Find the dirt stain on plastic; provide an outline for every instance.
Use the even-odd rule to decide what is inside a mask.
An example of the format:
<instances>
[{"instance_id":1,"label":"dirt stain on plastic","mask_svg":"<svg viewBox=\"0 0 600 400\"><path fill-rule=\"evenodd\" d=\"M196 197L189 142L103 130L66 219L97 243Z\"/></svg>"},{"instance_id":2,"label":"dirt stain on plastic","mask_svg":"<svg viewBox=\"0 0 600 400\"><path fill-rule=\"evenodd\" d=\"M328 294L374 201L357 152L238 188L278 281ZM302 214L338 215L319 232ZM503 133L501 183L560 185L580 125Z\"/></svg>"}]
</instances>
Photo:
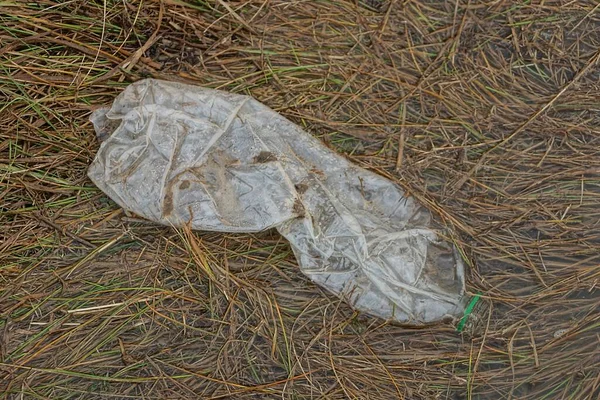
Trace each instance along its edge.
<instances>
[{"instance_id":1,"label":"dirt stain on plastic","mask_svg":"<svg viewBox=\"0 0 600 400\"><path fill-rule=\"evenodd\" d=\"M256 163L263 163L274 162L278 160L275 154L271 152L267 151L261 151L258 155L254 157L253 161Z\"/></svg>"},{"instance_id":2,"label":"dirt stain on plastic","mask_svg":"<svg viewBox=\"0 0 600 400\"><path fill-rule=\"evenodd\" d=\"M306 192L309 188L308 185L304 184L305 183L301 183L294 185L294 186L298 194L302 194Z\"/></svg>"},{"instance_id":3,"label":"dirt stain on plastic","mask_svg":"<svg viewBox=\"0 0 600 400\"><path fill-rule=\"evenodd\" d=\"M190 182L188 180L183 180L179 186L179 189L182 190L188 189L190 186Z\"/></svg>"}]
</instances>

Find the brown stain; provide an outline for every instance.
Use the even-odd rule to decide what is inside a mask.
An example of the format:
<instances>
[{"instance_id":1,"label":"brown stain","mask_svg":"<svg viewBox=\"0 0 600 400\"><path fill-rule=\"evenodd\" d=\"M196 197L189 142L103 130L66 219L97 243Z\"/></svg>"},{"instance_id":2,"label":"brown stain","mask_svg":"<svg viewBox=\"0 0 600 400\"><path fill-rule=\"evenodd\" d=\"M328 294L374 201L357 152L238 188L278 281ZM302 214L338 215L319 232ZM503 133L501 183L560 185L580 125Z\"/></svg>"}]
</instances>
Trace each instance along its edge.
<instances>
[{"instance_id":1,"label":"brown stain","mask_svg":"<svg viewBox=\"0 0 600 400\"><path fill-rule=\"evenodd\" d=\"M310 172L311 173L318 176L318 177L322 178L326 177L325 173L321 170L315 167L314 167L309 170Z\"/></svg>"},{"instance_id":2,"label":"brown stain","mask_svg":"<svg viewBox=\"0 0 600 400\"><path fill-rule=\"evenodd\" d=\"M183 180L179 186L179 189L182 190L188 189L190 187L190 183L189 180Z\"/></svg>"},{"instance_id":3,"label":"brown stain","mask_svg":"<svg viewBox=\"0 0 600 400\"><path fill-rule=\"evenodd\" d=\"M172 212L174 207L173 202L172 193L169 191L164 198L163 203L163 215L171 215Z\"/></svg>"},{"instance_id":4,"label":"brown stain","mask_svg":"<svg viewBox=\"0 0 600 400\"><path fill-rule=\"evenodd\" d=\"M275 154L271 152L267 151L261 151L258 155L254 157L253 161L256 163L263 163L274 162L278 160Z\"/></svg>"},{"instance_id":5,"label":"brown stain","mask_svg":"<svg viewBox=\"0 0 600 400\"><path fill-rule=\"evenodd\" d=\"M296 190L298 194L303 194L307 191L309 187L308 185L303 183L299 183L299 184L294 185L295 189Z\"/></svg>"},{"instance_id":6,"label":"brown stain","mask_svg":"<svg viewBox=\"0 0 600 400\"><path fill-rule=\"evenodd\" d=\"M305 215L305 209L303 204L301 200L297 198L294 200L293 209L294 213L298 215L300 217L304 217Z\"/></svg>"}]
</instances>

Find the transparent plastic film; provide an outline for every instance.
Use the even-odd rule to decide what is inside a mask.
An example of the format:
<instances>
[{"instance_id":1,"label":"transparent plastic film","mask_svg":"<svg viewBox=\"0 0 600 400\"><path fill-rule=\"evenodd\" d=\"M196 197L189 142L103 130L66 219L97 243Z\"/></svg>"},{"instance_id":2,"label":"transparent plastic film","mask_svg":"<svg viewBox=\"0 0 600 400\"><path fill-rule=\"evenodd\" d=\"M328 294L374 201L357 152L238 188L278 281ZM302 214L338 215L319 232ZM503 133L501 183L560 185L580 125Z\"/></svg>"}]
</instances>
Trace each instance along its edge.
<instances>
[{"instance_id":1,"label":"transparent plastic film","mask_svg":"<svg viewBox=\"0 0 600 400\"><path fill-rule=\"evenodd\" d=\"M179 227L188 225L197 230L227 232L258 232L274 227L290 242L301 269L310 279L344 300L358 310L383 318L416 325L438 321L446 316L460 317L464 311L464 265L454 246L441 238L432 225L430 213L389 180L355 165L329 149L292 122L250 97L184 84L148 79L131 84L116 98L111 107L97 110L91 118L102 144L87 173L93 182L121 207L157 223Z\"/></svg>"}]
</instances>

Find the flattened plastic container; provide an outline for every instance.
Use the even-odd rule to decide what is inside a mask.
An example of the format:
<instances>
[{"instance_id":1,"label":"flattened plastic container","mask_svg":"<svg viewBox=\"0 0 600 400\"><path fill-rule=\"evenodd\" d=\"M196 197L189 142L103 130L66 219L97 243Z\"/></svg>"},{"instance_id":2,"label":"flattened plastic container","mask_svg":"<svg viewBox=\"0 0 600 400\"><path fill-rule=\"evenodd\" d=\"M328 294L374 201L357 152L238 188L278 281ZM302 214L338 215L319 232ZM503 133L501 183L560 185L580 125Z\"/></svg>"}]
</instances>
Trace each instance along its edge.
<instances>
[{"instance_id":1,"label":"flattened plastic container","mask_svg":"<svg viewBox=\"0 0 600 400\"><path fill-rule=\"evenodd\" d=\"M346 301L356 309L383 318L416 325L437 321L447 316L461 316L464 310L464 271L463 262L452 244L441 239L432 225L430 213L389 180L355 165L327 148L301 128L251 97L166 81L148 79L132 84L118 96L110 108L100 109L93 113L91 120L102 143L88 173L94 183L124 209L161 224L179 227L189 224L195 230L227 232L257 232L274 227L290 242L301 269L310 279Z\"/></svg>"}]
</instances>

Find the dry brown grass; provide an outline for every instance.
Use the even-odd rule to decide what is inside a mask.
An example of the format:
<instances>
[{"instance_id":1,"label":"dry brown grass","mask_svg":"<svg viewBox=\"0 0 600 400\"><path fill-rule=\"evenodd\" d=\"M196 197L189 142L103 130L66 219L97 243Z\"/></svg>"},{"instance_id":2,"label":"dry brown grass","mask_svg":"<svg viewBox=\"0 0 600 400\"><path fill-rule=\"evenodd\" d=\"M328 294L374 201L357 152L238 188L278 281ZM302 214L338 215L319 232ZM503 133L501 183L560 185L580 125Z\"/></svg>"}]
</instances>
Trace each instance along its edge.
<instances>
[{"instance_id":1,"label":"dry brown grass","mask_svg":"<svg viewBox=\"0 0 600 400\"><path fill-rule=\"evenodd\" d=\"M0 0L0 263L0 389L6 398L111 398L458 399L593 399L600 395L600 51L600 9L595 1L314 1L88 0ZM468 290L482 297L464 333L447 324L415 330L353 313L350 308L311 284L300 274L287 243L275 234L227 235L188 232L153 226L125 215L86 179L85 171L98 147L87 118L94 106L109 103L126 84L147 76L182 81L250 94L296 122L357 163L392 178L433 209L452 231L469 261Z\"/></svg>"}]
</instances>

